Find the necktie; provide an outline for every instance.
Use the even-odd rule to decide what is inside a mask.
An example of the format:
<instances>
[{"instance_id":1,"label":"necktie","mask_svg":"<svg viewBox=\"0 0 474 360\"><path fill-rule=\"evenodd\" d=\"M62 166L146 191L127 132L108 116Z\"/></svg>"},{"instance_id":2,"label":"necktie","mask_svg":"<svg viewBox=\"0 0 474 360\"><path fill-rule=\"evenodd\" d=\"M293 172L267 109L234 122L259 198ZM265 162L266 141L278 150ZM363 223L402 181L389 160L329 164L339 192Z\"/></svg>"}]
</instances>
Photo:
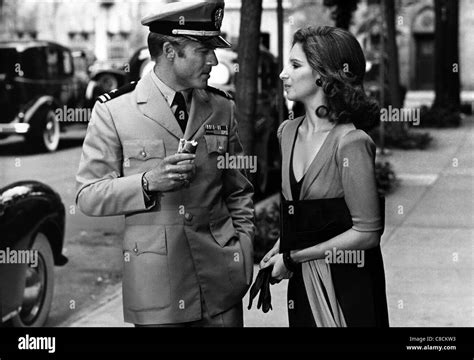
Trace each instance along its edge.
<instances>
[{"instance_id":1,"label":"necktie","mask_svg":"<svg viewBox=\"0 0 474 360\"><path fill-rule=\"evenodd\" d=\"M175 111L175 116L184 134L185 131L188 119L188 115L187 111L186 104L184 97L181 92L176 92L175 96L172 103L172 106L177 105L177 107Z\"/></svg>"}]
</instances>

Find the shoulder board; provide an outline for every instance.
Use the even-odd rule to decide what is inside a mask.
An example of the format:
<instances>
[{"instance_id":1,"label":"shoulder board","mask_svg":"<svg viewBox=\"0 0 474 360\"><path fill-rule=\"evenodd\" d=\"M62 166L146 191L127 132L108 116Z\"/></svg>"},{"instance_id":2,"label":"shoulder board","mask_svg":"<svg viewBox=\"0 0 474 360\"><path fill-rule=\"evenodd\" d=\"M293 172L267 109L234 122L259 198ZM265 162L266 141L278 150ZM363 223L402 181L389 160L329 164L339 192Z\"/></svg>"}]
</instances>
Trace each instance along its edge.
<instances>
[{"instance_id":1,"label":"shoulder board","mask_svg":"<svg viewBox=\"0 0 474 360\"><path fill-rule=\"evenodd\" d=\"M134 81L128 84L121 87L117 89L115 89L107 93L100 95L97 99L100 103L104 103L110 100L122 95L126 93L128 93L134 90L138 82Z\"/></svg>"},{"instance_id":2,"label":"shoulder board","mask_svg":"<svg viewBox=\"0 0 474 360\"><path fill-rule=\"evenodd\" d=\"M207 90L213 93L217 94L226 98L230 100L234 100L233 96L227 92L225 91L211 86L207 86L206 89Z\"/></svg>"}]
</instances>

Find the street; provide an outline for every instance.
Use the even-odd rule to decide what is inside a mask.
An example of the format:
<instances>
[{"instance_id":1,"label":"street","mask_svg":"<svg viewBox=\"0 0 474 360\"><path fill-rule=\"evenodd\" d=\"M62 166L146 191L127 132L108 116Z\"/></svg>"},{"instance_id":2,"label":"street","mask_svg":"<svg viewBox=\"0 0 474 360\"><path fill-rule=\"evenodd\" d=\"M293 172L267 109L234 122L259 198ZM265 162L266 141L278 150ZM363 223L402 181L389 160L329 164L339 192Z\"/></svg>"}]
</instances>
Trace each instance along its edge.
<instances>
[{"instance_id":1,"label":"street","mask_svg":"<svg viewBox=\"0 0 474 360\"><path fill-rule=\"evenodd\" d=\"M63 267L56 267L55 290L50 316L46 326L55 326L63 322L69 317L82 308L89 305L111 285L118 283L121 279L121 234L123 226L121 217L86 218L74 205L75 185L75 175L80 158L82 141L85 133L85 129L74 129L62 135L58 151L50 154L32 154L27 151L21 137L13 137L0 141L0 183L2 187L13 182L23 180L36 180L46 183L59 193L66 209L66 228L64 242L65 254L70 261Z\"/></svg>"}]
</instances>

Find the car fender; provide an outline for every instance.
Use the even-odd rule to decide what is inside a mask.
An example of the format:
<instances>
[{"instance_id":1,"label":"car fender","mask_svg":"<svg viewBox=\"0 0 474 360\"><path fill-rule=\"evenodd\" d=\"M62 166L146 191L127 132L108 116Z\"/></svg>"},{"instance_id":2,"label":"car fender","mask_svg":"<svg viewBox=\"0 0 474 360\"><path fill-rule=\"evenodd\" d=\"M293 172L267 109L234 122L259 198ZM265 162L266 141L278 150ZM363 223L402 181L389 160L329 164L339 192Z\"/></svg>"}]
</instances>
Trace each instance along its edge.
<instances>
[{"instance_id":1,"label":"car fender","mask_svg":"<svg viewBox=\"0 0 474 360\"><path fill-rule=\"evenodd\" d=\"M35 125L36 121L40 121L44 118L42 117L44 109L51 109L60 108L58 101L53 97L49 95L43 95L29 102L22 110L17 117L21 118L21 122L30 124L30 130L31 132L31 127Z\"/></svg>"},{"instance_id":2,"label":"car fender","mask_svg":"<svg viewBox=\"0 0 474 360\"><path fill-rule=\"evenodd\" d=\"M19 181L11 184L5 187L0 189L0 232L2 236L0 240L0 248L11 247L23 239L28 239L28 247L30 247L36 233L40 230L46 233L50 239L56 265L63 265L67 262L67 258L62 255L62 251L64 238L65 220L65 209L60 197L52 188L38 181Z\"/></svg>"},{"instance_id":3,"label":"car fender","mask_svg":"<svg viewBox=\"0 0 474 360\"><path fill-rule=\"evenodd\" d=\"M97 86L98 88L98 83L94 80L88 81L85 93L85 99L88 101L94 100L94 91L95 93Z\"/></svg>"}]
</instances>

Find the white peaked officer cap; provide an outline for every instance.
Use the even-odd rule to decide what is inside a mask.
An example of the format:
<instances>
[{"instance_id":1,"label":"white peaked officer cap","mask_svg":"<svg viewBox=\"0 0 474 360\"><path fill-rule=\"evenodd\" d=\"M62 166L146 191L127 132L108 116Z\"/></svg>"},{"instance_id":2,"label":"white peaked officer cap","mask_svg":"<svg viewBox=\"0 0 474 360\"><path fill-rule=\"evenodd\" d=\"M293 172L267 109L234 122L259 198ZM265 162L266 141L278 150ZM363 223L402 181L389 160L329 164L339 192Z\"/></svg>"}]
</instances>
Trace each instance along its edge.
<instances>
[{"instance_id":1,"label":"white peaked officer cap","mask_svg":"<svg viewBox=\"0 0 474 360\"><path fill-rule=\"evenodd\" d=\"M215 48L228 48L232 45L222 37L220 30L224 14L224 1L220 0L212 1L188 2L177 2L165 4L161 6L153 13L142 19L141 24L147 26L151 32L169 36L184 36L192 40L206 43Z\"/></svg>"}]
</instances>

